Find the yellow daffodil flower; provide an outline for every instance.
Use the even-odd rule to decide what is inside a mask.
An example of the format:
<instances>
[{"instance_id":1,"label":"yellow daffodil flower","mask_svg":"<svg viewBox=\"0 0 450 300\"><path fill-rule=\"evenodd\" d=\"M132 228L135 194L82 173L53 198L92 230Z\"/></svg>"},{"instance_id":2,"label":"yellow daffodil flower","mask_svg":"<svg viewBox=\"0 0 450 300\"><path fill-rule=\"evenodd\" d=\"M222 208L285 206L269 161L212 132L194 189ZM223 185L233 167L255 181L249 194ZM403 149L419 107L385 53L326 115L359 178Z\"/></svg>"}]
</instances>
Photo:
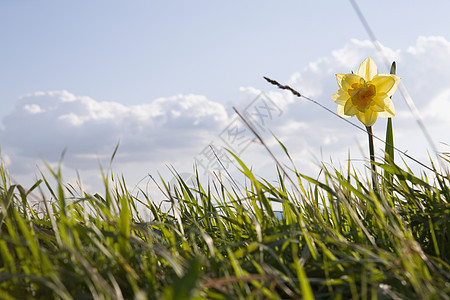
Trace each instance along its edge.
<instances>
[{"instance_id":1,"label":"yellow daffodil flower","mask_svg":"<svg viewBox=\"0 0 450 300\"><path fill-rule=\"evenodd\" d=\"M342 117L351 117L356 115L359 120L367 127L372 126L376 121L378 117L382 117L386 118L395 116L395 109L392 101L390 98L396 90L400 82L400 77L392 74L378 74L378 70L374 61L369 56L361 64L355 74L336 74L337 81L339 89L336 93L332 95L332 99L338 104L338 114Z\"/></svg>"}]
</instances>

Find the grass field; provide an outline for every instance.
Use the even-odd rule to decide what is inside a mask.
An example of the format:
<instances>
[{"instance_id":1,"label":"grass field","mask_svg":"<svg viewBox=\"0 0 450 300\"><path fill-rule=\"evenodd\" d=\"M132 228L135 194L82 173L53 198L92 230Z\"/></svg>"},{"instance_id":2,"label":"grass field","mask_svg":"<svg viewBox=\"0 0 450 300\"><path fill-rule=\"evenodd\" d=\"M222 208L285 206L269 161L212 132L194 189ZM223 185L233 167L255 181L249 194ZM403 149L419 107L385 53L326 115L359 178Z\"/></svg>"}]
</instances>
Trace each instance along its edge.
<instances>
[{"instance_id":1,"label":"grass field","mask_svg":"<svg viewBox=\"0 0 450 300\"><path fill-rule=\"evenodd\" d=\"M272 184L252 173L246 165L236 157L246 181L245 187L239 187L225 177L219 177L203 186L197 174L195 187L190 187L179 178L178 184L172 187L160 181L161 191L173 207L166 212L142 191L133 196L127 189L125 179L104 173L105 191L94 195L82 194L77 196L70 187L65 186L58 170L53 171L53 179L44 177L29 189L18 185L11 185L6 170L1 168L0 294L2 299L392 299L450 299L450 179L449 174L437 171L431 176L413 174L407 167L402 169L391 161L378 164L377 189L372 189L372 178L363 178L349 165L346 172L324 166L319 180L300 174L292 167L288 174L274 166L279 179L277 184ZM145 222L141 217L138 204L151 213L153 221ZM272 208L274 201L282 206L283 218L277 217ZM444 156L445 165L450 161Z\"/></svg>"}]
</instances>

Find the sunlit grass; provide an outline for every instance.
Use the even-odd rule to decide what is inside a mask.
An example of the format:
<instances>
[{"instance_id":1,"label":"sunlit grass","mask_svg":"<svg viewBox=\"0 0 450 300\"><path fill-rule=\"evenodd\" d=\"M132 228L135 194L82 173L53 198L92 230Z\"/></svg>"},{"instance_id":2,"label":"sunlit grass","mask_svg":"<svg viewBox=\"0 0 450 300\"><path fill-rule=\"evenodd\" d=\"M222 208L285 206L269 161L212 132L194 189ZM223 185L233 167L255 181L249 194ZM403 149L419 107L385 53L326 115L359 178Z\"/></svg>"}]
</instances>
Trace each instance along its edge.
<instances>
[{"instance_id":1,"label":"sunlit grass","mask_svg":"<svg viewBox=\"0 0 450 300\"><path fill-rule=\"evenodd\" d=\"M350 165L345 173L323 165L320 181L292 170L289 182L280 170L273 168L279 182L274 184L260 178L236 157L239 166L247 181L245 189L229 183L229 179L219 177L203 186L201 176L197 174L192 186L178 177L178 184L170 187L163 179L159 184L162 193L173 206L166 212L143 191L134 196L127 190L125 179L104 174L105 190L94 195L77 194L63 184L62 174L56 169L49 178L44 177L29 189L10 183L5 168L1 165L0 294L2 299L266 299L450 299L450 227L449 222L450 176L435 169L434 176L417 175L391 162L377 164L379 189L374 191L371 178L362 178ZM283 218L277 216L271 207L275 201L282 207ZM31 197L31 193L41 195L41 211ZM142 210L151 215L151 221L143 220Z\"/></svg>"}]
</instances>

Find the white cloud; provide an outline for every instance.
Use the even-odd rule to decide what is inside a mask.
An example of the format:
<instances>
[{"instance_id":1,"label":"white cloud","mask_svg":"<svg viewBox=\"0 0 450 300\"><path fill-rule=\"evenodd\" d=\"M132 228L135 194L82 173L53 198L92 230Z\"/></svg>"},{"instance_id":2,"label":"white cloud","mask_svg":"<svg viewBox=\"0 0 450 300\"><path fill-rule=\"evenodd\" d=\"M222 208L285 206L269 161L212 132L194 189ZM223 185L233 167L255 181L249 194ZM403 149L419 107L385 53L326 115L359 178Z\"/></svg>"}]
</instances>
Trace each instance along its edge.
<instances>
[{"instance_id":1,"label":"white cloud","mask_svg":"<svg viewBox=\"0 0 450 300\"><path fill-rule=\"evenodd\" d=\"M144 169L156 165L161 166L180 163L189 166L194 165L194 157L211 142L222 146L221 132L237 119L229 113L231 109L200 95L179 95L157 99L145 104L130 106L113 102L100 102L90 98L77 96L65 91L31 93L17 101L14 110L3 119L4 130L0 132L2 150L8 159L9 168L13 172L26 174L33 171L37 162L41 157L48 161L55 162L64 148L68 149L64 163L70 168L97 169L96 158L108 159L119 139L120 145L116 161L125 169L141 168L141 173L145 175ZM335 162L346 158L349 147L355 157L361 158L358 146L366 147L366 135L314 104L268 85L266 95L278 106L261 132L277 155L284 155L270 134L275 134L287 147L293 157L305 172L313 170L312 157L328 160L331 156ZM419 37L416 44L406 49L391 49L384 47L387 57L396 60L398 73L422 114L425 122L436 141L448 141L448 136L442 125L449 125L450 91L447 86L450 81L450 42L442 37ZM288 83L303 94L312 98L335 112L336 106L330 98L337 89L335 73L346 73L356 69L365 57L370 56L375 59L382 74L388 71L370 41L351 40L343 48L331 52L329 56L320 58L292 75ZM412 116L400 95L396 93L393 98L397 112L394 125L397 146L427 160L427 146ZM257 169L263 169L272 164L264 150L253 143L242 155ZM238 107L241 111L253 103L260 91L252 87L239 89ZM382 119L375 124L375 133L383 138L385 123ZM357 119L350 119L357 124Z\"/></svg>"},{"instance_id":2,"label":"white cloud","mask_svg":"<svg viewBox=\"0 0 450 300\"><path fill-rule=\"evenodd\" d=\"M24 106L24 110L25 110L32 114L35 114L40 113L45 111L43 110L42 110L40 106L36 104L27 105L29 104L25 105Z\"/></svg>"},{"instance_id":3,"label":"white cloud","mask_svg":"<svg viewBox=\"0 0 450 300\"><path fill-rule=\"evenodd\" d=\"M424 107L422 115L431 123L434 125L450 125L450 120L449 116L450 112L450 88L443 90L437 94L429 104Z\"/></svg>"},{"instance_id":4,"label":"white cloud","mask_svg":"<svg viewBox=\"0 0 450 300\"><path fill-rule=\"evenodd\" d=\"M109 156L120 139L121 146L118 157L123 161L130 162L146 160L168 160L173 153L170 149L187 152L199 144L208 143L211 134L223 128L228 120L228 116L223 106L198 95L182 95L157 99L151 103L134 106L127 106L112 102L99 102L88 97L79 97L65 91L45 92L36 93L17 100L14 111L2 120L5 128L0 135L4 149L11 158L10 169L17 172L30 172L29 168L34 165L27 162L39 160L39 156L49 161L57 161L63 149L67 148L68 153L66 163L71 167L97 168L96 159Z\"/></svg>"}]
</instances>

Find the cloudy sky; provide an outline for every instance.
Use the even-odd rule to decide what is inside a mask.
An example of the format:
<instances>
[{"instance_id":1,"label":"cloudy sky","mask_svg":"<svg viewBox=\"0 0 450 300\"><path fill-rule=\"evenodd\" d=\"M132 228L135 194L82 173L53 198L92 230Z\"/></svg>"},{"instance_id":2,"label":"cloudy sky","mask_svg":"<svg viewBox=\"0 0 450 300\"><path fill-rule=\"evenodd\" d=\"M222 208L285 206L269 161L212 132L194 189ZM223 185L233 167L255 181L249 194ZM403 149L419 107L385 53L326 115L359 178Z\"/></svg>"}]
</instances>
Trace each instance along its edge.
<instances>
[{"instance_id":1,"label":"cloudy sky","mask_svg":"<svg viewBox=\"0 0 450 300\"><path fill-rule=\"evenodd\" d=\"M157 177L159 173L170 179L169 165L181 173L190 172L196 164L200 171L217 168L210 145L227 164L222 147L232 149L259 174L270 177L274 172L274 164L261 146L253 141L234 113L233 106L248 116L277 155L282 155L272 133L286 145L299 170L313 176L318 173L317 160L344 165L349 150L355 163L364 159L367 147L365 134L312 103L278 90L262 78L267 76L290 85L334 111L336 107L330 97L337 89L335 74L352 72L368 55L375 60L381 73L388 72L349 1L199 1L112 1L100 0L58 1L54 0L24 1L2 0L0 4L0 145L3 159L13 178L26 186L36 177L44 160L55 166L65 148L63 167L66 180L70 182L78 171L88 192L99 188L99 161L106 167L116 145L121 142L112 166L114 173L124 175L131 187L149 174ZM417 106L426 125L440 151L448 151L450 117L450 28L447 13L450 9L449 1L383 1L357 1L369 24L383 46L385 55L397 63L397 73ZM426 163L431 149L401 95L397 93L393 98L397 113L394 123L396 146ZM384 136L385 120L380 118L374 127L376 135Z\"/></svg>"}]
</instances>

